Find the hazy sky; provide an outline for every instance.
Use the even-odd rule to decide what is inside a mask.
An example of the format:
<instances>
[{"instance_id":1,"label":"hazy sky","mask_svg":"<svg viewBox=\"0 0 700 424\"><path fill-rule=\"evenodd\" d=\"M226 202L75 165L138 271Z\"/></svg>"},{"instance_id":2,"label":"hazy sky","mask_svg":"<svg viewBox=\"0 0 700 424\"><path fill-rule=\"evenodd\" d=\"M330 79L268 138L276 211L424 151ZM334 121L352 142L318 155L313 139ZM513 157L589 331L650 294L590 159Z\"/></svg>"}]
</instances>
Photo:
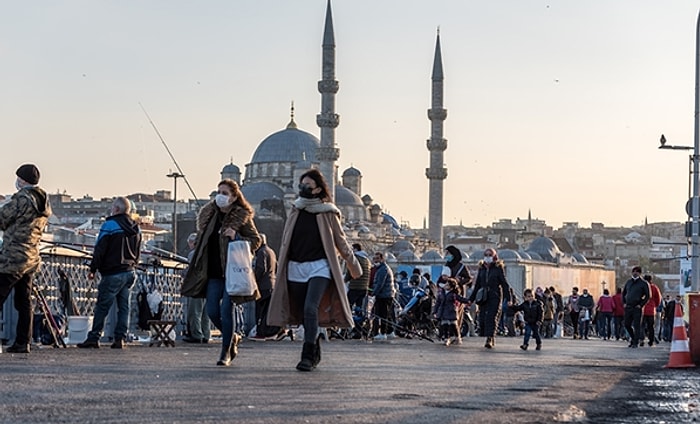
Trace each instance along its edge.
<instances>
[{"instance_id":1,"label":"hazy sky","mask_svg":"<svg viewBox=\"0 0 700 424\"><path fill-rule=\"evenodd\" d=\"M445 135L447 139L444 224L487 225L498 219L534 216L558 227L563 221L625 225L664 221L684 221L688 187L688 152L657 150L661 132L671 144L692 145L697 1L598 0L578 1L503 0L499 1L439 0L337 0L333 1L340 124L335 133L340 150L340 172L352 165L363 172L363 189L398 219L420 228L428 208L428 153L430 82L436 30L440 26L445 82ZM199 197L206 197L218 181L220 169L232 159L243 170L262 139L288 124L290 102L294 99L298 126L319 137L315 117L321 108L318 90L325 0L87 1L5 2L0 17L0 131L2 142L0 193L14 192L14 170L24 162L35 162L42 171L41 185L50 192L65 191L76 198L87 194L97 197L171 189L174 181L164 176L175 167L140 108L140 101L148 111ZM180 180L179 197L191 197Z\"/></svg>"}]
</instances>

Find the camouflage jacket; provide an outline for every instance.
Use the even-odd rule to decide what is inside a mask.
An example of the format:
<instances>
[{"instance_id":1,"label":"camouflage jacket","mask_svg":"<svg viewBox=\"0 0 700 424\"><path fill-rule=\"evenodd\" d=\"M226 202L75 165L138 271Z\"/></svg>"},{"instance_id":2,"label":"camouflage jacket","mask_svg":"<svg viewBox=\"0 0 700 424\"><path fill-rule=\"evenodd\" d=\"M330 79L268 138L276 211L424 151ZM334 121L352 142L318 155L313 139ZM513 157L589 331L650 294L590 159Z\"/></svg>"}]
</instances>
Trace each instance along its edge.
<instances>
[{"instance_id":1,"label":"camouflage jacket","mask_svg":"<svg viewBox=\"0 0 700 424\"><path fill-rule=\"evenodd\" d=\"M40 187L24 187L13 195L9 202L0 208L0 230L4 231L2 245L0 249L0 273L9 274L24 274L36 271L40 263L39 246L43 231L47 224L51 211L47 194Z\"/></svg>"}]
</instances>

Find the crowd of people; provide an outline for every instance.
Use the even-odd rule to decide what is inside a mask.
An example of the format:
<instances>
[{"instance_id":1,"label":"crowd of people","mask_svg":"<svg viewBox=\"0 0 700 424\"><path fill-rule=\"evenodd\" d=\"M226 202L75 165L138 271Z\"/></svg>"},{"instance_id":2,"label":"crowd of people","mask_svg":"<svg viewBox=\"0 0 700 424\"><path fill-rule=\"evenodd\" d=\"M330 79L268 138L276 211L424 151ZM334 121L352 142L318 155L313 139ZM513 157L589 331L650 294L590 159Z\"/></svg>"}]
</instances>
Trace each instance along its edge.
<instances>
[{"instance_id":1,"label":"crowd of people","mask_svg":"<svg viewBox=\"0 0 700 424\"><path fill-rule=\"evenodd\" d=\"M311 168L299 178L298 194L285 225L278 257L255 227L253 210L235 181L226 178L218 183L216 196L199 210L195 232L188 237L189 265L184 273L181 293L187 304L184 343L209 343L211 324L221 333L221 348L216 365L228 367L237 355L241 336L235 327L233 315L236 305L255 304L255 332L249 336L254 340L280 339L290 326L304 326L304 335L298 371L311 371L320 364L323 329L338 329L334 334L383 341L399 336L441 339L446 346L462 344L462 337L480 335L486 349L494 349L496 336L523 336L522 350L528 350L531 338L539 351L545 339L570 336L574 339L628 340L630 349L671 340L676 305L683 302L680 296L663 298L651 275L642 275L641 267L633 267L631 278L611 296L607 288L597 301L585 288L574 287L566 300L553 286L524 290L522 302L508 283L504 265L494 248L486 248L473 274L456 246L445 247L445 266L436 280L416 267L410 276L404 271L394 273L381 250L368 255L359 243L349 244L342 229L340 211L332 202L328 186L320 171ZM51 212L45 192L38 187L39 169L29 163L16 170L18 192L0 210L0 228L6 238L0 253L0 305L14 287L18 317L16 341L7 352L30 353L32 278L40 262L38 244ZM141 234L138 223L131 216L133 206L127 197L116 197L96 240L88 277L100 276L93 326L79 348L99 348L106 315L115 302L118 311L112 349L124 349L128 327L130 290L134 283L141 250ZM250 295L229 295L226 283L228 248L233 241L244 241L249 246L257 289Z\"/></svg>"}]
</instances>

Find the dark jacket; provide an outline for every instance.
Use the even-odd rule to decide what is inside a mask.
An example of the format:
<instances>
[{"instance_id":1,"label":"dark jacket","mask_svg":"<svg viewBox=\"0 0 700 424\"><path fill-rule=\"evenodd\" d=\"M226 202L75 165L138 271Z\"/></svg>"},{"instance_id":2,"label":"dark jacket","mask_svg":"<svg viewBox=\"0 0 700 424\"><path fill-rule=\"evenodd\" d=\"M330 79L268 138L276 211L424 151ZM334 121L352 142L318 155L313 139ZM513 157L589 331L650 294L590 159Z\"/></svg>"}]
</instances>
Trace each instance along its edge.
<instances>
[{"instance_id":1,"label":"dark jacket","mask_svg":"<svg viewBox=\"0 0 700 424\"><path fill-rule=\"evenodd\" d=\"M22 275L36 271L41 261L38 246L50 215L51 210L46 193L38 186L22 188L12 196L8 203L0 208L0 230L4 231L2 245L0 249L0 273L9 274L18 274Z\"/></svg>"},{"instance_id":2,"label":"dark jacket","mask_svg":"<svg viewBox=\"0 0 700 424\"><path fill-rule=\"evenodd\" d=\"M370 284L370 275L371 261L368 256L364 251L357 251L353 253L357 259L362 269L362 275L354 280L351 275L348 269L345 276L345 281L348 282L348 289L353 290L359 290L368 291Z\"/></svg>"},{"instance_id":3,"label":"dark jacket","mask_svg":"<svg viewBox=\"0 0 700 424\"><path fill-rule=\"evenodd\" d=\"M109 216L101 227L95 246L90 267L91 272L99 271L103 275L112 275L134 270L139 261L142 236L137 223L125 213Z\"/></svg>"},{"instance_id":4,"label":"dark jacket","mask_svg":"<svg viewBox=\"0 0 700 424\"><path fill-rule=\"evenodd\" d=\"M543 304L538 300L534 300L531 302L525 301L519 305L515 305L508 307L515 311L523 311L523 318L526 323L530 325L541 325L543 318Z\"/></svg>"},{"instance_id":5,"label":"dark jacket","mask_svg":"<svg viewBox=\"0 0 700 424\"><path fill-rule=\"evenodd\" d=\"M261 295L264 298L270 295L275 286L277 266L277 258L275 252L266 244L262 244L256 251L254 259L254 272L257 285Z\"/></svg>"},{"instance_id":6,"label":"dark jacket","mask_svg":"<svg viewBox=\"0 0 700 424\"><path fill-rule=\"evenodd\" d=\"M453 246L448 246L446 249L453 257L451 261L446 262L446 266L450 269L450 277L457 279L460 286L464 286L468 284L472 281L472 277L470 273L468 268L462 262L463 257L460 250Z\"/></svg>"},{"instance_id":7,"label":"dark jacket","mask_svg":"<svg viewBox=\"0 0 700 424\"><path fill-rule=\"evenodd\" d=\"M480 288L485 287L489 301L494 298L500 299L499 303L503 301L510 301L510 289L505 276L505 270L501 261L489 265L483 262L480 262L475 284L472 293L468 299L472 304L475 300L476 294Z\"/></svg>"},{"instance_id":8,"label":"dark jacket","mask_svg":"<svg viewBox=\"0 0 700 424\"><path fill-rule=\"evenodd\" d=\"M643 307L648 301L650 297L650 291L649 284L642 277L635 279L629 279L626 283L622 293L622 297L626 308Z\"/></svg>"},{"instance_id":9,"label":"dark jacket","mask_svg":"<svg viewBox=\"0 0 700 424\"><path fill-rule=\"evenodd\" d=\"M374 276L373 295L377 298L393 298L396 293L394 282L393 273L386 263L381 263L376 269Z\"/></svg>"},{"instance_id":10,"label":"dark jacket","mask_svg":"<svg viewBox=\"0 0 700 424\"><path fill-rule=\"evenodd\" d=\"M593 310L595 306L595 303L593 297L589 294L585 295L583 294L579 296L578 300L579 312L581 313L584 309L588 309L590 316L594 315L593 314Z\"/></svg>"},{"instance_id":11,"label":"dark jacket","mask_svg":"<svg viewBox=\"0 0 700 424\"><path fill-rule=\"evenodd\" d=\"M434 314L438 320L453 321L457 321L458 309L458 303L467 303L468 299L459 295L453 291L439 290L438 295L434 309Z\"/></svg>"},{"instance_id":12,"label":"dark jacket","mask_svg":"<svg viewBox=\"0 0 700 424\"><path fill-rule=\"evenodd\" d=\"M182 285L181 294L190 297L202 298L206 297L208 278L208 243L216 225L216 216L220 211L213 200L201 208L197 218L197 238L195 252ZM250 242L251 254L260 246L261 240L253 220L253 213L247 210L238 204L234 204L230 210L223 217L221 223L221 229L231 228L235 230L240 238ZM218 239L219 244L220 260L222 275L225 275L227 251L229 239L222 231ZM256 300L261 296L257 291L254 296L244 297L233 297L234 302L241 303L252 300Z\"/></svg>"}]
</instances>

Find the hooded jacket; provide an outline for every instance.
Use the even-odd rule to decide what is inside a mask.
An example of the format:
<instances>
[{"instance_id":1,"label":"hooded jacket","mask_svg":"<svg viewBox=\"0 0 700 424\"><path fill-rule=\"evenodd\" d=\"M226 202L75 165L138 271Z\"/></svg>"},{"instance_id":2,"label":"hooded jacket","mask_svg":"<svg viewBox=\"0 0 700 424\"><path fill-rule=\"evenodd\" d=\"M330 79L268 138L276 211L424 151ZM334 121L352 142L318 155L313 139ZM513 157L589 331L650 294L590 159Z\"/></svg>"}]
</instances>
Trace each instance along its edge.
<instances>
[{"instance_id":1,"label":"hooded jacket","mask_svg":"<svg viewBox=\"0 0 700 424\"><path fill-rule=\"evenodd\" d=\"M446 266L450 269L450 276L457 279L460 285L463 286L468 284L472 281L472 277L468 269L462 262L463 258L460 250L451 245L444 248L453 256L451 260L446 262Z\"/></svg>"},{"instance_id":2,"label":"hooded jacket","mask_svg":"<svg viewBox=\"0 0 700 424\"><path fill-rule=\"evenodd\" d=\"M48 222L48 218L51 214L51 210L46 193L40 188L36 186L29 186L21 189L11 197L10 201L0 208L0 230L4 231L2 245L0 249L0 273L11 274L24 274L36 271L41 261L38 246L45 228Z\"/></svg>"},{"instance_id":3,"label":"hooded jacket","mask_svg":"<svg viewBox=\"0 0 700 424\"><path fill-rule=\"evenodd\" d=\"M139 261L142 236L137 223L125 213L109 216L101 227L95 246L90 267L91 272L99 271L101 275L112 275L124 272L133 271Z\"/></svg>"}]
</instances>

